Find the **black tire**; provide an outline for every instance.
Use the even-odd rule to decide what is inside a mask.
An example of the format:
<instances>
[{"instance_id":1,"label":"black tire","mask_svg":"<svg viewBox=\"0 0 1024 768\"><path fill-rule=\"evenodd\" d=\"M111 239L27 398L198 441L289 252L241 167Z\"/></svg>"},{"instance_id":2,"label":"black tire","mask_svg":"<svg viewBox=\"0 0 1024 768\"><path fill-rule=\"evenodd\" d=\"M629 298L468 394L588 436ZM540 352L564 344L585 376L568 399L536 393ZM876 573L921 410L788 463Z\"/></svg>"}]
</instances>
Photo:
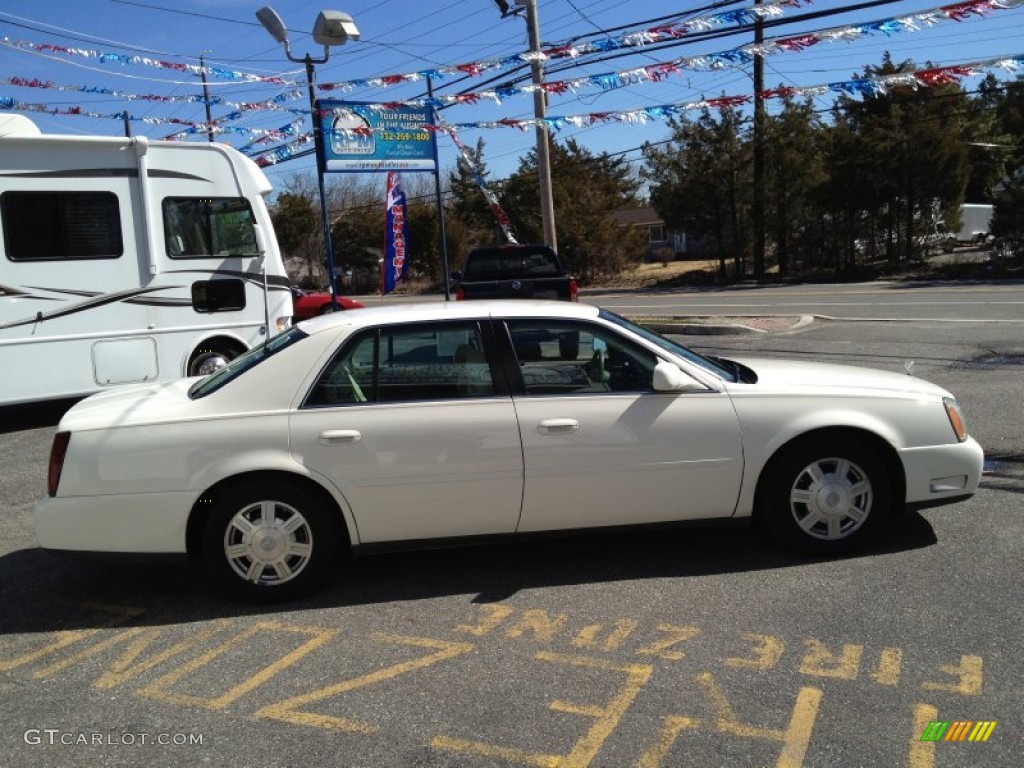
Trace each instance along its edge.
<instances>
[{"instance_id":1,"label":"black tire","mask_svg":"<svg viewBox=\"0 0 1024 768\"><path fill-rule=\"evenodd\" d=\"M330 314L336 311L340 311L341 308L337 306L330 303L326 303L319 310L318 314L323 315Z\"/></svg>"},{"instance_id":2,"label":"black tire","mask_svg":"<svg viewBox=\"0 0 1024 768\"><path fill-rule=\"evenodd\" d=\"M344 536L340 521L335 510L329 508L317 494L299 485L262 480L231 488L222 495L206 521L203 539L203 558L208 572L220 587L235 595L262 602L287 600L311 593L323 584L336 566Z\"/></svg>"},{"instance_id":3,"label":"black tire","mask_svg":"<svg viewBox=\"0 0 1024 768\"><path fill-rule=\"evenodd\" d=\"M781 543L792 549L815 554L832 555L848 552L870 540L889 517L892 506L892 484L885 466L878 456L861 442L844 436L832 438L819 437L804 440L787 447L769 462L765 469L762 490L758 500L757 517Z\"/></svg>"}]
</instances>

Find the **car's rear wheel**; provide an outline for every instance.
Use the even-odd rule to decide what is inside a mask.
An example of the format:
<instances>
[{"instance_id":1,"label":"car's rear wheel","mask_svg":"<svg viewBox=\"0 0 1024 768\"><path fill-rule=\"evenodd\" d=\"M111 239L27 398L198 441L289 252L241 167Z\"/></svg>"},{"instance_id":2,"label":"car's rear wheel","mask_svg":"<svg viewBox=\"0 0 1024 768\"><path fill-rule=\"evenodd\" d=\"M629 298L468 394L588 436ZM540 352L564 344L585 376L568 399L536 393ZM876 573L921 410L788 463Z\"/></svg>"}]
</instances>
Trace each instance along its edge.
<instances>
[{"instance_id":1,"label":"car's rear wheel","mask_svg":"<svg viewBox=\"0 0 1024 768\"><path fill-rule=\"evenodd\" d=\"M219 585L234 593L253 599L270 601L293 598L311 592L324 582L336 563L342 536L338 520L315 493L304 487L262 481L229 489L219 500L207 519L204 535L203 554L207 569Z\"/></svg>"},{"instance_id":2,"label":"car's rear wheel","mask_svg":"<svg viewBox=\"0 0 1024 768\"><path fill-rule=\"evenodd\" d=\"M765 469L765 481L757 513L775 537L786 545L803 551L822 554L838 554L855 548L871 537L888 516L892 506L892 486L884 464L870 449L857 440L845 438L839 439L818 438L802 441L783 450Z\"/></svg>"}]
</instances>

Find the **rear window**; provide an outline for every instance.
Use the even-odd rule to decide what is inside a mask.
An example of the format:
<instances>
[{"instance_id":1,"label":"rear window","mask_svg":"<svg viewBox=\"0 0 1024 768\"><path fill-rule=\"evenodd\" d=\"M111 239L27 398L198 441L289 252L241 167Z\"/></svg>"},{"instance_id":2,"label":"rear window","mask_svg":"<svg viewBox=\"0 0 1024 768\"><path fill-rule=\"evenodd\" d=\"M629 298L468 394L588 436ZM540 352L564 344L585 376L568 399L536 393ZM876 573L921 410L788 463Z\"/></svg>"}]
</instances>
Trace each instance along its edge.
<instances>
[{"instance_id":1,"label":"rear window","mask_svg":"<svg viewBox=\"0 0 1024 768\"><path fill-rule=\"evenodd\" d=\"M292 328L272 338L265 343L232 360L224 367L197 382L189 389L188 396L192 399L199 399L216 391L273 355L303 339L308 338L308 334L296 327Z\"/></svg>"},{"instance_id":2,"label":"rear window","mask_svg":"<svg viewBox=\"0 0 1024 768\"><path fill-rule=\"evenodd\" d=\"M556 277L563 274L558 258L549 248L539 247L535 248L526 247L510 249L482 249L471 252L467 259L462 275L464 280L495 280L519 278Z\"/></svg>"}]
</instances>

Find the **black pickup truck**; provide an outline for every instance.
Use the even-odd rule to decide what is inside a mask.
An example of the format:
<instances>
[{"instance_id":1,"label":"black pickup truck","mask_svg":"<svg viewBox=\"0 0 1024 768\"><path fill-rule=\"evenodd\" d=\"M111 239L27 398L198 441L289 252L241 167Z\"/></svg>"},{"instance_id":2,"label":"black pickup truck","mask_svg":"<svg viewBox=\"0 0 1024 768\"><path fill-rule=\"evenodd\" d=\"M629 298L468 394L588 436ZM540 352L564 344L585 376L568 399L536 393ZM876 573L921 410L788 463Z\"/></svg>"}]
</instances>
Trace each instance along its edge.
<instances>
[{"instance_id":1,"label":"black pickup truck","mask_svg":"<svg viewBox=\"0 0 1024 768\"><path fill-rule=\"evenodd\" d=\"M461 272L453 272L452 278L457 300L508 298L578 300L578 285L551 247L540 245L508 244L474 248L468 255Z\"/></svg>"}]
</instances>

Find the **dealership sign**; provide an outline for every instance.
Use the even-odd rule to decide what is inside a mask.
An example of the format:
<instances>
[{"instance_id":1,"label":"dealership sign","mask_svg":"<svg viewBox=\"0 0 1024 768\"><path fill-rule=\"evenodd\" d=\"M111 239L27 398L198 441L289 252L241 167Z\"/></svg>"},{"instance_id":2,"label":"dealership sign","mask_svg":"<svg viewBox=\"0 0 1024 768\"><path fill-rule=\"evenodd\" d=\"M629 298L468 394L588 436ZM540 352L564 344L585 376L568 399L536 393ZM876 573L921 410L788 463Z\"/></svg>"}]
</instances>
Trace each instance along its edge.
<instances>
[{"instance_id":1,"label":"dealership sign","mask_svg":"<svg viewBox=\"0 0 1024 768\"><path fill-rule=\"evenodd\" d=\"M430 107L387 106L332 100L321 100L316 104L320 114L323 136L323 171L330 172L436 171L434 148L434 132L428 128L432 124Z\"/></svg>"}]
</instances>

